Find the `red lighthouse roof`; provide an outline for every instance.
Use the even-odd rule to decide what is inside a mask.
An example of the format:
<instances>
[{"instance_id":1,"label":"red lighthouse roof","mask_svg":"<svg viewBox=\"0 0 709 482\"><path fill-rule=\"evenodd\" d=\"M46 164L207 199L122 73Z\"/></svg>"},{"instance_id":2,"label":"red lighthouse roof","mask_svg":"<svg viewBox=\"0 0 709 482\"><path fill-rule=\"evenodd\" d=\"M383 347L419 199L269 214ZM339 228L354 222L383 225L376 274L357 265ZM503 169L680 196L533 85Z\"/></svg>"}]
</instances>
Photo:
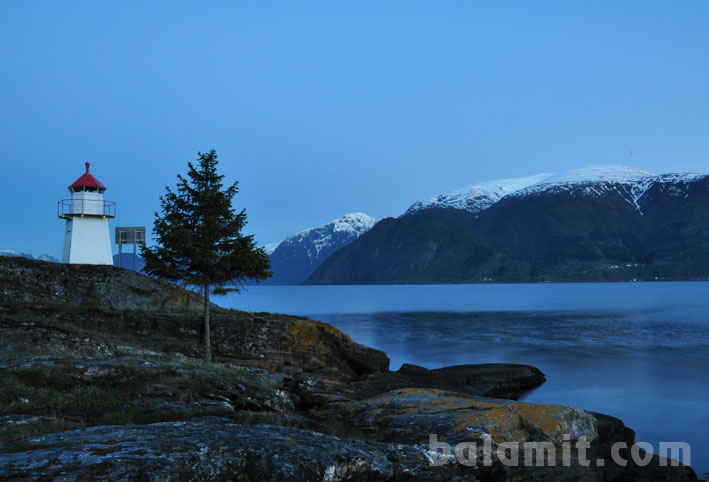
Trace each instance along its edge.
<instances>
[{"instance_id":1,"label":"red lighthouse roof","mask_svg":"<svg viewBox=\"0 0 709 482\"><path fill-rule=\"evenodd\" d=\"M90 165L91 163L87 162L85 163L86 169L85 173L69 186L69 191L75 191L83 188L87 188L91 190L97 190L101 192L107 189L104 185L97 180L89 171Z\"/></svg>"}]
</instances>

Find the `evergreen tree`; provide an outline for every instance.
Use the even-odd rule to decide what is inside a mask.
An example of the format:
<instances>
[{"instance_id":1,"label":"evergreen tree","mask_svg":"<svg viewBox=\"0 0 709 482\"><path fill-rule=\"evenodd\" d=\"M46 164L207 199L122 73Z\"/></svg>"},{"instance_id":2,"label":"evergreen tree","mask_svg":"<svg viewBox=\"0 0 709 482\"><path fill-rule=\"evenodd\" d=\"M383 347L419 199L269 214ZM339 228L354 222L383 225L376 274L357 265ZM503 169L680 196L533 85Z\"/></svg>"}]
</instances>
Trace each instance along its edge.
<instances>
[{"instance_id":1,"label":"evergreen tree","mask_svg":"<svg viewBox=\"0 0 709 482\"><path fill-rule=\"evenodd\" d=\"M238 181L225 189L222 181L224 175L217 174L217 157L215 149L206 154L198 153L198 168L188 161L187 179L178 174L178 182L175 192L166 186L166 194L160 197L162 214L155 213L153 233L158 245L150 248L143 246L141 250L146 262L145 271L159 278L180 282L185 285L201 287L204 297L204 356L207 361L211 360L210 305L210 294L225 294L229 292L238 292L245 280L262 280L271 276L269 258L264 249L257 246L252 235L243 235L242 230L246 223L245 209L237 213L231 204L238 191Z\"/></svg>"}]
</instances>

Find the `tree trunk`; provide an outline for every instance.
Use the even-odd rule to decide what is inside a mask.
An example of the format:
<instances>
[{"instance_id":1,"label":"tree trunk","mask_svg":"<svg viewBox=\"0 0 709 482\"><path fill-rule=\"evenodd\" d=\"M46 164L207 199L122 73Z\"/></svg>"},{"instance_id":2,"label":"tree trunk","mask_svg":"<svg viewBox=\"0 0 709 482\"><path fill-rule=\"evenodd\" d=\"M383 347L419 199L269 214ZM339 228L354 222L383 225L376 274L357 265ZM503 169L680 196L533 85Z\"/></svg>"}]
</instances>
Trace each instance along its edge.
<instances>
[{"instance_id":1,"label":"tree trunk","mask_svg":"<svg viewBox=\"0 0 709 482\"><path fill-rule=\"evenodd\" d=\"M205 344L204 349L204 358L206 362L211 362L211 340L210 317L210 303L209 299L210 289L210 284L207 283L204 287L204 340Z\"/></svg>"}]
</instances>

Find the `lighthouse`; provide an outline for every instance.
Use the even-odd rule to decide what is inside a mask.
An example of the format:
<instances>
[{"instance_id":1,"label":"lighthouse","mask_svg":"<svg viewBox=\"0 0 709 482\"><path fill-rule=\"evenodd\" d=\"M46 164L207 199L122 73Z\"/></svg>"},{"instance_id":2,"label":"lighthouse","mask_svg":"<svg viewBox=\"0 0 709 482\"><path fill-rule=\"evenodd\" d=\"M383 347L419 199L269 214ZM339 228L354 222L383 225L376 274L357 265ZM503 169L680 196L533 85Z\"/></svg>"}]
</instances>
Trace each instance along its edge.
<instances>
[{"instance_id":1,"label":"lighthouse","mask_svg":"<svg viewBox=\"0 0 709 482\"><path fill-rule=\"evenodd\" d=\"M68 187L72 198L58 201L58 216L66 221L62 262L74 264L94 264L113 265L112 251L110 242L108 220L115 217L115 202L104 200L104 192L108 189L89 172L90 163L86 161L84 174Z\"/></svg>"}]
</instances>

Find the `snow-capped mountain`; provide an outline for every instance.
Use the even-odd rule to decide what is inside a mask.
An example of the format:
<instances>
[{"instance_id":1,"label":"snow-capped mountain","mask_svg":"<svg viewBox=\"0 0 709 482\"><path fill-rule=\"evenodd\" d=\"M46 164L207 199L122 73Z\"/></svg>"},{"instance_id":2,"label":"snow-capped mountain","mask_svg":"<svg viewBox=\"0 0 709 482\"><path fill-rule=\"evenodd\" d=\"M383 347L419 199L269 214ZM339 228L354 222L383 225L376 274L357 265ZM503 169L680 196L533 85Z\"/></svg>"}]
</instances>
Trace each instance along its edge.
<instances>
[{"instance_id":1,"label":"snow-capped mountain","mask_svg":"<svg viewBox=\"0 0 709 482\"><path fill-rule=\"evenodd\" d=\"M30 253L21 251L11 250L0 250L0 256L15 257L22 257L27 259L44 261L58 263L59 261L58 259L50 255L46 254L42 254L38 256L35 256Z\"/></svg>"},{"instance_id":2,"label":"snow-capped mountain","mask_svg":"<svg viewBox=\"0 0 709 482\"><path fill-rule=\"evenodd\" d=\"M643 196L655 185L662 185L672 189L679 195L685 193L681 186L699 179L707 175L694 173L658 174L625 166L608 164L609 165L592 165L574 169L557 174L544 173L526 177L498 180L477 184L436 196L426 202L416 202L403 214L405 215L431 208L452 208L465 210L472 213L479 213L508 196L520 197L538 194L550 194L564 192L572 192L579 195L598 196L612 192L618 193L642 214Z\"/></svg>"},{"instance_id":3,"label":"snow-capped mountain","mask_svg":"<svg viewBox=\"0 0 709 482\"><path fill-rule=\"evenodd\" d=\"M410 214L427 208L449 208L462 209L472 213L476 213L489 207L507 195L520 190L539 183L553 176L553 174L543 173L531 176L517 178L496 180L473 185L436 196L425 202L417 202L410 206L404 215Z\"/></svg>"},{"instance_id":4,"label":"snow-capped mountain","mask_svg":"<svg viewBox=\"0 0 709 482\"><path fill-rule=\"evenodd\" d=\"M320 263L333 253L358 238L373 227L377 220L363 213L352 213L343 216L325 225L305 230L293 235L278 243L270 254L273 276L266 284L298 284L305 280Z\"/></svg>"}]
</instances>

